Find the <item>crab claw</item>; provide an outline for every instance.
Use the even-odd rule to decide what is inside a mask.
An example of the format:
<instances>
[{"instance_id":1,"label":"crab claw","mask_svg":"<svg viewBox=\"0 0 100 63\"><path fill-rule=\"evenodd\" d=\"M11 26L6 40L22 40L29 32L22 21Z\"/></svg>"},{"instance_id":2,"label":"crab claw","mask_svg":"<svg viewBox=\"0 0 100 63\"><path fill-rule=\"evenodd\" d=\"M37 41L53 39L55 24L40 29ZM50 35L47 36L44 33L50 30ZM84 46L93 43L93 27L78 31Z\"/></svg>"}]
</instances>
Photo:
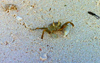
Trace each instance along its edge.
<instances>
[{"instance_id":1,"label":"crab claw","mask_svg":"<svg viewBox=\"0 0 100 63\"><path fill-rule=\"evenodd\" d=\"M64 38L68 35L69 31L68 29L68 31L64 31L64 37L63 35Z\"/></svg>"},{"instance_id":2,"label":"crab claw","mask_svg":"<svg viewBox=\"0 0 100 63\"><path fill-rule=\"evenodd\" d=\"M65 26L64 30L63 28L64 36L62 37L66 37L70 31L71 28L75 26L74 25L73 23L69 23L66 25Z\"/></svg>"}]
</instances>

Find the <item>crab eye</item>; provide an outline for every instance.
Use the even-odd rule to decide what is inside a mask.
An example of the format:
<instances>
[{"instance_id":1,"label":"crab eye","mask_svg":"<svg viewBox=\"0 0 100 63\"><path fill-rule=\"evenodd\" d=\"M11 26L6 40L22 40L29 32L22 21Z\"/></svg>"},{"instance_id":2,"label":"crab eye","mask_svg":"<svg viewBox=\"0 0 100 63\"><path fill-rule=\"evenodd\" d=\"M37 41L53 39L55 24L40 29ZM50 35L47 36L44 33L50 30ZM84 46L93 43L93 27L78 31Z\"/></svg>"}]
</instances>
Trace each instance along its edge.
<instances>
[{"instance_id":1,"label":"crab eye","mask_svg":"<svg viewBox=\"0 0 100 63\"><path fill-rule=\"evenodd\" d=\"M57 26L61 25L61 22L58 21L58 25Z\"/></svg>"},{"instance_id":2,"label":"crab eye","mask_svg":"<svg viewBox=\"0 0 100 63\"><path fill-rule=\"evenodd\" d=\"M55 26L54 20L52 25Z\"/></svg>"}]
</instances>

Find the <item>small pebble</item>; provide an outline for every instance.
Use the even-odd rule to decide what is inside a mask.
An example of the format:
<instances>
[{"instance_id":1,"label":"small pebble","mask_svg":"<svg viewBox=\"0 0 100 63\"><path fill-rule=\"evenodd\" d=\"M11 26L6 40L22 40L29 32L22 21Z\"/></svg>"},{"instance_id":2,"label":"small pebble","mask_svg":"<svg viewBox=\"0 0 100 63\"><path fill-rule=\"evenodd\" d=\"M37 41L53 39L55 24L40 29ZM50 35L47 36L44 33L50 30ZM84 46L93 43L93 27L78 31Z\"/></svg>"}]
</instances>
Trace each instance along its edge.
<instances>
[{"instance_id":1,"label":"small pebble","mask_svg":"<svg viewBox=\"0 0 100 63\"><path fill-rule=\"evenodd\" d=\"M22 19L22 17L18 16L15 18L19 21L23 20Z\"/></svg>"},{"instance_id":2,"label":"small pebble","mask_svg":"<svg viewBox=\"0 0 100 63\"><path fill-rule=\"evenodd\" d=\"M40 60L44 61L47 60L47 54L41 54L40 56Z\"/></svg>"},{"instance_id":3,"label":"small pebble","mask_svg":"<svg viewBox=\"0 0 100 63\"><path fill-rule=\"evenodd\" d=\"M39 47L39 51L42 51L41 47L40 49Z\"/></svg>"},{"instance_id":4,"label":"small pebble","mask_svg":"<svg viewBox=\"0 0 100 63\"><path fill-rule=\"evenodd\" d=\"M33 7L30 7L31 10Z\"/></svg>"}]
</instances>

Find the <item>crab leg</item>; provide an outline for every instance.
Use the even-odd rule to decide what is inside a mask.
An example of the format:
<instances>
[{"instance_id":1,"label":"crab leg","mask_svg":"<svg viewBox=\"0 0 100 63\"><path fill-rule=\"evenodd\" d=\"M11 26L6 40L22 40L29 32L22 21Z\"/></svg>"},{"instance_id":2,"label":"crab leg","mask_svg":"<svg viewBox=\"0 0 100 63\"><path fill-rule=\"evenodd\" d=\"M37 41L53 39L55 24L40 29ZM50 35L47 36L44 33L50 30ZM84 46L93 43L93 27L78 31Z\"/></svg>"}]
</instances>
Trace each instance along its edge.
<instances>
[{"instance_id":1,"label":"crab leg","mask_svg":"<svg viewBox=\"0 0 100 63\"><path fill-rule=\"evenodd\" d=\"M42 34L41 39L43 39L44 33L46 30L43 30Z\"/></svg>"},{"instance_id":2,"label":"crab leg","mask_svg":"<svg viewBox=\"0 0 100 63\"><path fill-rule=\"evenodd\" d=\"M41 39L43 39L44 33L44 32L48 32L50 34L51 33L48 29L44 29L42 33Z\"/></svg>"},{"instance_id":3,"label":"crab leg","mask_svg":"<svg viewBox=\"0 0 100 63\"><path fill-rule=\"evenodd\" d=\"M42 29L48 29L45 27L41 27L41 28L32 29L30 30Z\"/></svg>"},{"instance_id":4,"label":"crab leg","mask_svg":"<svg viewBox=\"0 0 100 63\"><path fill-rule=\"evenodd\" d=\"M57 31L61 31L67 26L64 25Z\"/></svg>"},{"instance_id":5,"label":"crab leg","mask_svg":"<svg viewBox=\"0 0 100 63\"><path fill-rule=\"evenodd\" d=\"M40 28L35 28L38 29L48 29L46 27L42 27Z\"/></svg>"},{"instance_id":6,"label":"crab leg","mask_svg":"<svg viewBox=\"0 0 100 63\"><path fill-rule=\"evenodd\" d=\"M74 24L71 22L69 21L67 22L61 26L67 25L69 22L74 28Z\"/></svg>"}]
</instances>

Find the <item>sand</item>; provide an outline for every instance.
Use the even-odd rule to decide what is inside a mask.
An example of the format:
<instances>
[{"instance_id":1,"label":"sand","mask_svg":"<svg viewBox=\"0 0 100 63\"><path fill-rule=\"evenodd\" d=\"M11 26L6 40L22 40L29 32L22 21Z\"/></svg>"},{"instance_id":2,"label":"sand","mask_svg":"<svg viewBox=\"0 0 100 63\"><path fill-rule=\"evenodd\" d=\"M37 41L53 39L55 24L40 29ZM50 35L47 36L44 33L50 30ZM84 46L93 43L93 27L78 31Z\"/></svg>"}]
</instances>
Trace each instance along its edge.
<instances>
[{"instance_id":1,"label":"sand","mask_svg":"<svg viewBox=\"0 0 100 63\"><path fill-rule=\"evenodd\" d=\"M100 7L99 0L0 0L0 63L100 63L100 23L100 19L97 19L93 16L88 14L88 13L86 12L91 11L95 13L100 16ZM51 35L45 32L44 35L44 39L41 39L42 31L44 30L31 30L29 29L34 29L38 27L47 27L50 23L54 22L52 21L56 22L60 21L63 25L65 22L72 21L70 22L74 23L75 27L71 29L69 34L64 39L63 34L63 32L57 32L58 36L58 38L55 38L51 37ZM4 10L6 4L13 4L17 6L17 10L9 10L9 12ZM21 19L21 20L18 18L15 17L20 17Z\"/></svg>"}]
</instances>

